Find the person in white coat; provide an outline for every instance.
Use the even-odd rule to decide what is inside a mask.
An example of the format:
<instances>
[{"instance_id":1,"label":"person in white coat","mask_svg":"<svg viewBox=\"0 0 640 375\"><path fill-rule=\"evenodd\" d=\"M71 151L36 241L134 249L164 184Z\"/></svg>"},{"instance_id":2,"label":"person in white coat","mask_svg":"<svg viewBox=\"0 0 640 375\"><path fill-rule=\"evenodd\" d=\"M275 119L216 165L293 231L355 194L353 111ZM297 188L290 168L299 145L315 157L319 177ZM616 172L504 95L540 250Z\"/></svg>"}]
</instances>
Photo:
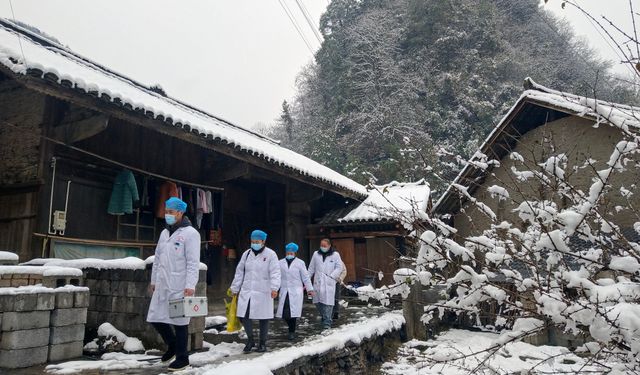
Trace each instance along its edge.
<instances>
[{"instance_id":1,"label":"person in white coat","mask_svg":"<svg viewBox=\"0 0 640 375\"><path fill-rule=\"evenodd\" d=\"M284 319L288 326L288 339L293 340L295 336L297 318L301 317L304 298L304 288L306 288L308 294L311 296L315 295L309 274L304 261L296 257L299 246L294 243L288 243L285 248L285 258L280 260L281 281L278 307L276 317Z\"/></svg>"},{"instance_id":2,"label":"person in white coat","mask_svg":"<svg viewBox=\"0 0 640 375\"><path fill-rule=\"evenodd\" d=\"M259 320L260 331L258 352L265 352L268 332L269 322L274 316L274 300L280 287L281 279L280 267L276 253L265 245L267 234L260 230L254 230L251 235L251 248L243 253L237 267L234 279L230 288L232 293L238 296L237 315L240 319L245 329L248 339L243 351L248 354L255 345L253 331L252 320Z\"/></svg>"},{"instance_id":3,"label":"person in white coat","mask_svg":"<svg viewBox=\"0 0 640 375\"><path fill-rule=\"evenodd\" d=\"M167 226L162 232L156 246L151 278L150 290L153 294L148 311L147 322L151 323L161 336L168 348L161 359L164 363L176 358L169 366L168 371L177 371L185 368L190 364L187 351L189 317L170 318L169 311L169 301L194 295L199 276L200 248L201 237L198 231L194 229L188 217L184 216L187 206L185 202L177 198L171 198L165 202L165 219Z\"/></svg>"},{"instance_id":4,"label":"person in white coat","mask_svg":"<svg viewBox=\"0 0 640 375\"><path fill-rule=\"evenodd\" d=\"M322 239L320 245L320 250L315 252L311 259L309 267L309 272L313 279L313 286L315 291L315 295L313 301L316 305L322 320L323 329L330 329L332 322L332 314L334 303L336 290L335 285L338 280L343 270L343 264L339 253L332 247L329 239Z\"/></svg>"}]
</instances>

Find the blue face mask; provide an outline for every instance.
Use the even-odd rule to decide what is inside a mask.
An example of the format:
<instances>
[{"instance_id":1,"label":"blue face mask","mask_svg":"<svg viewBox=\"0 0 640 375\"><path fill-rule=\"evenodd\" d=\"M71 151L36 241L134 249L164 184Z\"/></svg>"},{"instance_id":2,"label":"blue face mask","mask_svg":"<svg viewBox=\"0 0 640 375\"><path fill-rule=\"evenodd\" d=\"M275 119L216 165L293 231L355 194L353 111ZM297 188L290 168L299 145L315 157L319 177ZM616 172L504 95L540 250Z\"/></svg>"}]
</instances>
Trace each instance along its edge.
<instances>
[{"instance_id":1,"label":"blue face mask","mask_svg":"<svg viewBox=\"0 0 640 375\"><path fill-rule=\"evenodd\" d=\"M286 259L288 260L292 260L296 257L293 255L286 255Z\"/></svg>"},{"instance_id":2,"label":"blue face mask","mask_svg":"<svg viewBox=\"0 0 640 375\"><path fill-rule=\"evenodd\" d=\"M262 249L263 245L261 244L252 243L251 245L251 249L254 251L258 251Z\"/></svg>"},{"instance_id":3,"label":"blue face mask","mask_svg":"<svg viewBox=\"0 0 640 375\"><path fill-rule=\"evenodd\" d=\"M320 247L320 250L324 253L328 252L329 251L329 247Z\"/></svg>"},{"instance_id":4,"label":"blue face mask","mask_svg":"<svg viewBox=\"0 0 640 375\"><path fill-rule=\"evenodd\" d=\"M165 214L165 220L168 225L174 225L177 221L175 215Z\"/></svg>"}]
</instances>

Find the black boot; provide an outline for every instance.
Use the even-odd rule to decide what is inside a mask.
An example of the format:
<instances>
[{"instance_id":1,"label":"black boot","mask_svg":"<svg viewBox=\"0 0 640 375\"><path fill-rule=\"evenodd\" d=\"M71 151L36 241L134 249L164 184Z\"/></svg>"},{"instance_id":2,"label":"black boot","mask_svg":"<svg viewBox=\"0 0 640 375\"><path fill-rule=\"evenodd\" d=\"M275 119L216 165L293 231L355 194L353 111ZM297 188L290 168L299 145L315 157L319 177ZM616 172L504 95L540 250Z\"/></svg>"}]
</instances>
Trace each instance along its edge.
<instances>
[{"instance_id":1,"label":"black boot","mask_svg":"<svg viewBox=\"0 0 640 375\"><path fill-rule=\"evenodd\" d=\"M262 341L259 344L257 351L258 352L266 352L267 350L266 346L266 342Z\"/></svg>"},{"instance_id":2,"label":"black boot","mask_svg":"<svg viewBox=\"0 0 640 375\"><path fill-rule=\"evenodd\" d=\"M244 353L248 353L251 352L252 349L255 345L255 341L254 343L253 339L249 339L246 344L243 350Z\"/></svg>"},{"instance_id":3,"label":"black boot","mask_svg":"<svg viewBox=\"0 0 640 375\"><path fill-rule=\"evenodd\" d=\"M175 357L175 351L172 349L174 348L170 348L162 355L161 360L161 362L165 363L170 361L174 359Z\"/></svg>"},{"instance_id":4,"label":"black boot","mask_svg":"<svg viewBox=\"0 0 640 375\"><path fill-rule=\"evenodd\" d=\"M168 366L168 371L171 372L183 370L189 366L189 362L188 357L186 359L181 357L179 358L178 358L174 361Z\"/></svg>"},{"instance_id":5,"label":"black boot","mask_svg":"<svg viewBox=\"0 0 640 375\"><path fill-rule=\"evenodd\" d=\"M288 335L288 340L290 340L291 341L295 339L295 333L293 332L289 332Z\"/></svg>"}]
</instances>

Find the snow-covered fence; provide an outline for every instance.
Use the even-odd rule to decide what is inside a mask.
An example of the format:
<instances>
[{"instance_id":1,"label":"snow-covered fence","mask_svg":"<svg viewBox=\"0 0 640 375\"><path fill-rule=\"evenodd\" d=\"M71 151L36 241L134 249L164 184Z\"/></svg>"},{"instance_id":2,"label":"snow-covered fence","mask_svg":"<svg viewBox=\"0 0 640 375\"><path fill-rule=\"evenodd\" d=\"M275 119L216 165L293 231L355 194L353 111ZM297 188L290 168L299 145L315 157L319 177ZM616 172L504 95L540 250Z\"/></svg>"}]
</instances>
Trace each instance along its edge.
<instances>
[{"instance_id":1,"label":"snow-covered fence","mask_svg":"<svg viewBox=\"0 0 640 375\"><path fill-rule=\"evenodd\" d=\"M87 308L89 301L89 292L87 288L69 285L56 288L37 286L5 287L0 289L0 368L16 368L27 367L52 361L59 361L78 357L82 355Z\"/></svg>"}]
</instances>

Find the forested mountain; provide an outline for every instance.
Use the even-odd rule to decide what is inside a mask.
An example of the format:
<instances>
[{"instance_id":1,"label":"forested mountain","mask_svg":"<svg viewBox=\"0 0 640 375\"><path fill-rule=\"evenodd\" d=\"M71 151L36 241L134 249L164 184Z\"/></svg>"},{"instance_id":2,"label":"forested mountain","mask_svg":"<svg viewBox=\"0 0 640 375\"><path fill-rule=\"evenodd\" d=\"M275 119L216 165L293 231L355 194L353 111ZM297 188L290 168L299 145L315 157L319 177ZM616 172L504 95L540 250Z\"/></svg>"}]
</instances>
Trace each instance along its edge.
<instances>
[{"instance_id":1,"label":"forested mountain","mask_svg":"<svg viewBox=\"0 0 640 375\"><path fill-rule=\"evenodd\" d=\"M311 157L361 182L400 180L414 180L425 177L436 186L449 182L456 172L456 156L468 157L522 92L522 82L526 76L553 88L590 96L596 92L598 97L630 103L637 98L629 87L606 73L609 66L583 42L576 40L570 28L539 6L538 0L333 0L320 21L324 42L315 57L315 63L307 67L299 74L297 95L292 103L284 102L282 116L269 131L271 136L282 140L284 145Z\"/></svg>"}]
</instances>

